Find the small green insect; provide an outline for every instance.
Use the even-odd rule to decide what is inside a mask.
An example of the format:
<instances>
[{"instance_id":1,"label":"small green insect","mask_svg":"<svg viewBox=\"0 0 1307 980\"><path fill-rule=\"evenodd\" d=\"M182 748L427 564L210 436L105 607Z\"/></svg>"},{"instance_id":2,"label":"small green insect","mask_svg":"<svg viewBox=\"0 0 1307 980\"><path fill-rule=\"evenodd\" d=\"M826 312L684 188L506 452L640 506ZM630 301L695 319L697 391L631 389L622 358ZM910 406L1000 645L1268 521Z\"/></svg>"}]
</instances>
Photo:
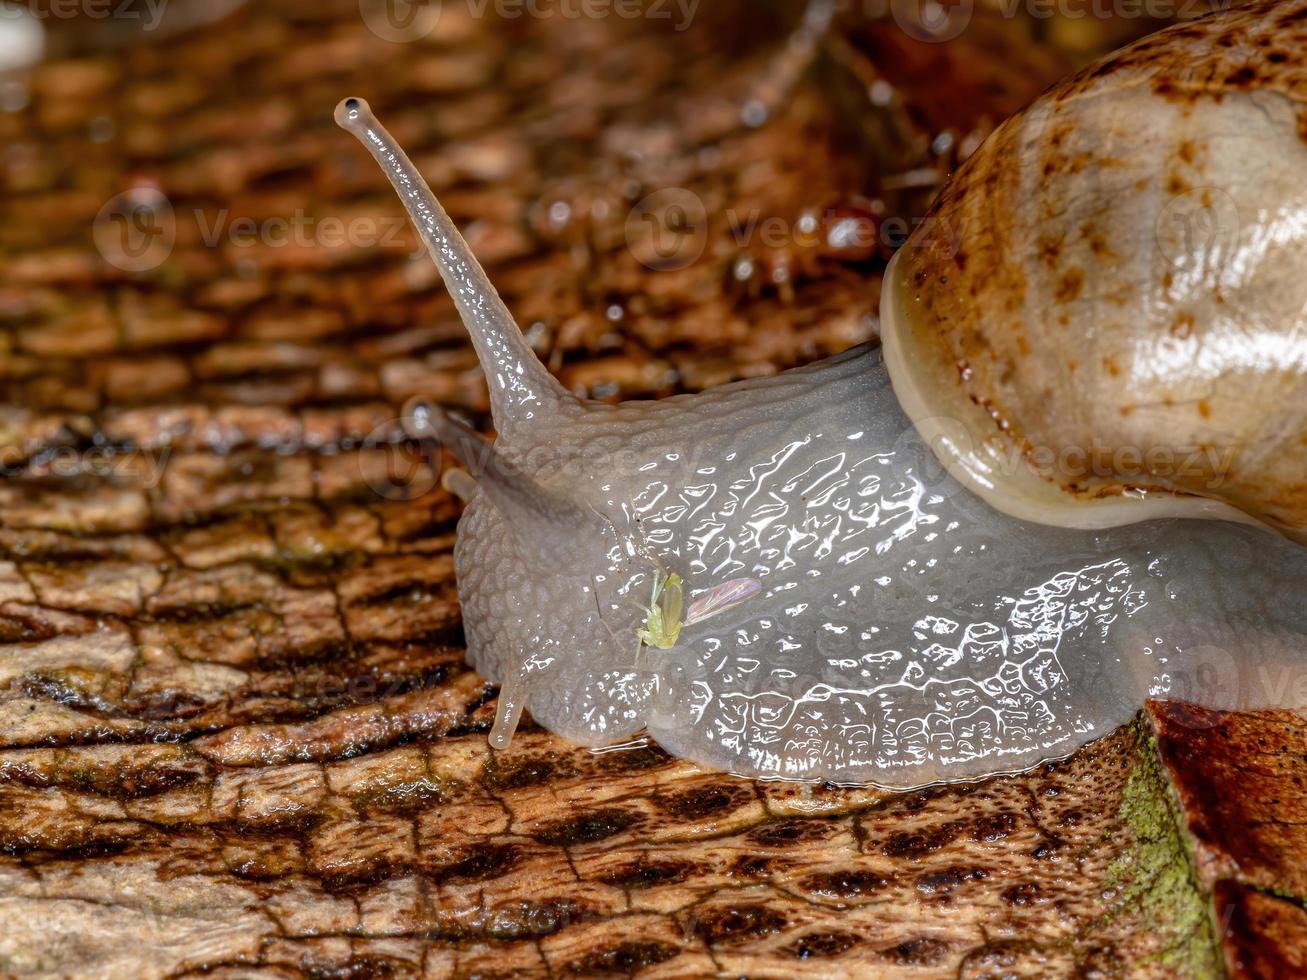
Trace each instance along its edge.
<instances>
[{"instance_id":1,"label":"small green insect","mask_svg":"<svg viewBox=\"0 0 1307 980\"><path fill-rule=\"evenodd\" d=\"M655 571L652 594L644 628L636 631L644 645L661 649L672 649L678 641L682 626L683 585L680 576L675 572L665 575L660 571Z\"/></svg>"},{"instance_id":2,"label":"small green insect","mask_svg":"<svg viewBox=\"0 0 1307 980\"><path fill-rule=\"evenodd\" d=\"M681 620L684 595L683 583L678 573L665 574L655 570L653 591L644 629L636 630L643 644L661 649L670 649L676 645L683 626L694 625L750 599L762 591L762 583L750 578L737 578L710 588L691 603L683 621Z\"/></svg>"}]
</instances>

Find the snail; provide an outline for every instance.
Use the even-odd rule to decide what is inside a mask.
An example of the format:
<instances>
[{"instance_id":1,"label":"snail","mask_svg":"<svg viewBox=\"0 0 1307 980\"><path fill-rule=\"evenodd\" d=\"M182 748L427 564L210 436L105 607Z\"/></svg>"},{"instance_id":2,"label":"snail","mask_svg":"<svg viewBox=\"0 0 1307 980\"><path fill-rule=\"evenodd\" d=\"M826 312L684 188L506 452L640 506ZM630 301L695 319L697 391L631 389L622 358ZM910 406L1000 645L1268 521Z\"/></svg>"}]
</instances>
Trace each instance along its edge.
<instances>
[{"instance_id":1,"label":"snail","mask_svg":"<svg viewBox=\"0 0 1307 980\"><path fill-rule=\"evenodd\" d=\"M464 319L489 383L496 442L421 400L405 409L410 436L441 441L465 463L445 484L466 501L455 553L470 661L502 690L491 745L506 748L524 708L546 728L596 748L646 733L674 755L747 776L904 788L1027 769L1124 724L1150 695L1226 709L1307 704L1307 550L1307 99L1307 2L1235 8L1146 38L1061 83L1005 124L965 163L884 274L881 347L863 346L802 369L661 400L610 405L576 399L539 363L498 294L412 164L359 98L340 103L335 119L374 155L400 195ZM1193 234L1177 201L1216 218Z\"/></svg>"}]
</instances>

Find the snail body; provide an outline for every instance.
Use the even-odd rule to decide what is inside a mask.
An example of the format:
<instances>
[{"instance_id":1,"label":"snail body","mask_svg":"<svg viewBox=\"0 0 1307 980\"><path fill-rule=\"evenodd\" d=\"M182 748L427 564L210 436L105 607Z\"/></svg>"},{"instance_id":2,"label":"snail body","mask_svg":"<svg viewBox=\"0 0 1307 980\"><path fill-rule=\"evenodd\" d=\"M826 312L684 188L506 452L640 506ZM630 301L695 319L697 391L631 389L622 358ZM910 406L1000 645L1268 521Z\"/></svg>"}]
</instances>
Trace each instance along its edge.
<instances>
[{"instance_id":1,"label":"snail body","mask_svg":"<svg viewBox=\"0 0 1307 980\"><path fill-rule=\"evenodd\" d=\"M1106 293L1134 282L1135 313L1168 325L1183 299L1204 344L1200 362L1223 390L1206 396L1235 450L1302 440L1307 371L1299 352L1307 300L1307 211L1296 186L1252 228L1262 256L1298 259L1250 332L1257 354L1214 340L1211 251L1183 241L1172 286L1147 285L1159 270L1099 272L1093 242L1066 241L1060 261L1083 263L1086 305L1066 304L1063 348L1031 326L1060 270L1017 283L1004 266L1059 220L1039 210L1039 186L1000 172L988 149L963 168L954 187L980 190L942 196L936 215L986 218L971 196L997 180L1031 188L1034 232L1016 224L962 239L965 259L928 238L949 222L927 222L886 272L885 351L867 345L806 368L659 401L610 405L578 401L547 373L420 175L359 99L340 104L336 119L372 152L399 192L465 320L487 376L498 440L492 445L430 404L411 407L405 425L415 437L440 439L471 471L446 483L467 501L455 555L470 660L502 689L492 745L506 746L524 706L546 728L590 745L614 744L645 731L671 752L711 766L753 776L906 787L1022 769L1065 753L1128 720L1147 696L1178 697L1221 709L1302 703L1307 552L1287 537L1307 526L1307 507L1289 491L1307 478L1298 450L1262 498L1257 483L1270 471L1251 454L1228 461L1229 493L1158 472L1092 471L1090 479L1059 482L1032 454L1038 440L1062 452L1100 424L1095 405L1105 399L1103 441L1115 451L1137 436L1174 450L1207 432L1200 421L1158 410L1150 428L1130 429L1118 408L1129 403L1143 416L1149 371L1177 404L1204 380L1200 372L1172 382L1164 343L1106 337L1104 348L1135 383L1113 387L1086 369L1086 403L1059 401L1059 385L1076 390L1053 361L1028 369L975 338L1021 310L1029 339L1090 364ZM1024 149L1045 137L1046 121L1117 80L1100 66L1047 95L995 135ZM1090 215L1059 184L1051 191L1074 227L1125 221L1139 211L1112 186L1094 196ZM1117 59L1166 62L1197 38L1165 32ZM1206 20L1198 29L1214 38L1287 9L1255 6ZM1224 299L1248 313L1265 270L1248 275ZM1148 252L1142 234L1107 241L1122 263ZM1307 173L1307 145L1284 142L1285 168ZM1185 123L1224 103L1212 93L1195 96ZM1254 266L1252 246L1237 238L1236 267ZM974 362L959 369L953 344ZM1265 108L1248 95L1244 113Z\"/></svg>"}]
</instances>

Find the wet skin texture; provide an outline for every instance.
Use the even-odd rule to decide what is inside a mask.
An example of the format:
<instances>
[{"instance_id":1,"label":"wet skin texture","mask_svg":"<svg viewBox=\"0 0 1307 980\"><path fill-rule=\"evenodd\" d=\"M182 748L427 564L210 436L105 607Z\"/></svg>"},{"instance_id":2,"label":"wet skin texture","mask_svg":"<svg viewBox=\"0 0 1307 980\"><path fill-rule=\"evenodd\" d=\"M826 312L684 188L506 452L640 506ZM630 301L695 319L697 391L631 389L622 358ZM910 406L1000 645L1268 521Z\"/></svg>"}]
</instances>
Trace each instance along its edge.
<instances>
[{"instance_id":1,"label":"wet skin texture","mask_svg":"<svg viewBox=\"0 0 1307 980\"><path fill-rule=\"evenodd\" d=\"M406 422L412 435L446 442L472 471L449 482L469 503L460 525L457 565L470 659L504 688L493 743L506 746L524 706L544 726L589 745L610 744L647 729L669 752L750 776L907 786L1021 769L1063 754L1125 722L1147 696L1183 698L1221 709L1299 703L1307 552L1263 528L1215 520L1161 520L1090 530L1056 527L1006 514L955 480L901 406L879 349L861 348L798 371L657 402L604 405L575 400L540 366L470 252L411 164L359 100L342 102L336 118L375 155L408 207L468 326L489 380L498 439L492 446L430 405L414 406ZM670 650L641 644L640 631L677 580L688 608L714 607L714 616L684 625ZM1123 221L1131 202L1105 198L1103 221ZM1276 363L1274 378L1302 381L1292 364ZM1140 508L1140 519L1169 511Z\"/></svg>"}]
</instances>

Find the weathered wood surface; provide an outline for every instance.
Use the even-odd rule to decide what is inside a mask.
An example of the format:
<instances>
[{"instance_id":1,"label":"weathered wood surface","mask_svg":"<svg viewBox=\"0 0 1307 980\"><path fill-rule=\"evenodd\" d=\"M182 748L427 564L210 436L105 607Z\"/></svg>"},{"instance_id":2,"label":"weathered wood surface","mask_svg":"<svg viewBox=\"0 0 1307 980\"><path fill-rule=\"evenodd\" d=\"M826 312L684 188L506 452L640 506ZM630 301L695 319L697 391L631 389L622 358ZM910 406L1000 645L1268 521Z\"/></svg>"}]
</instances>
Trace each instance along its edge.
<instances>
[{"instance_id":1,"label":"weathered wood surface","mask_svg":"<svg viewBox=\"0 0 1307 980\"><path fill-rule=\"evenodd\" d=\"M1153 703L1147 713L1161 763L1168 777L1200 892L1214 896L1213 912L1227 970L1234 976L1285 977L1307 975L1307 869L1302 858L1307 849L1307 720L1301 710L1235 714L1215 712L1187 705Z\"/></svg>"},{"instance_id":2,"label":"weathered wood surface","mask_svg":"<svg viewBox=\"0 0 1307 980\"><path fill-rule=\"evenodd\" d=\"M330 124L340 96L365 95L411 148L550 365L574 388L605 398L664 395L812 361L874 335L880 252L763 235L759 221L795 229L806 211L875 221L870 199L910 221L931 188L895 192L898 174L937 168L1067 66L1048 49L1027 47L1025 26L983 14L949 46L913 43L884 19L844 24L816 56L781 55L795 10L722 0L678 33L667 22L622 18L492 21L447 1L436 33L410 44L386 43L368 31L355 1L258 3L213 29L41 67L17 111L0 113L0 974L134 976L791 975L806 965L821 976L1200 975L1217 967L1208 894L1231 909L1226 945L1273 963L1275 929L1298 929L1278 876L1231 873L1219 826L1193 875L1147 729L1130 727L1066 762L1011 779L888 797L875 791L753 784L668 759L652 746L594 755L526 726L510 751L492 753L485 742L495 692L463 665L451 555L457 505L435 483L440 461L390 445L396 406L417 391L478 415L486 407L483 383L451 306L405 230L394 245L399 209L366 158ZM705 204L703 254L683 269L643 267L627 241L627 217L645 195L674 186ZM156 265L136 269L93 233L101 208L131 186L160 188L177 244ZM936 127L952 127L942 164L928 153ZM876 81L893 83L888 108L871 106ZM249 245L232 223L249 218L263 229ZM329 218L365 240L337 243Z\"/></svg>"}]
</instances>

